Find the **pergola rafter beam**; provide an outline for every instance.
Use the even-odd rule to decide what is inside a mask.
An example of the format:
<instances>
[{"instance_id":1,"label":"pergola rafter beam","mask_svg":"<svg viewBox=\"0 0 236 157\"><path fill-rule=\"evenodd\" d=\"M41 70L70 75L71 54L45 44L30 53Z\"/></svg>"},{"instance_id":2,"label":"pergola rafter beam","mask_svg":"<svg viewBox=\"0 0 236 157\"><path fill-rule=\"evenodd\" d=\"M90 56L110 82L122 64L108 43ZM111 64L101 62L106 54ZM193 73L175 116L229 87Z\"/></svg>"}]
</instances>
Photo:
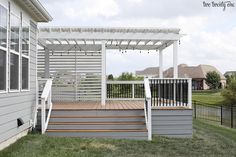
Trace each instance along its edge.
<instances>
[{"instance_id":1,"label":"pergola rafter beam","mask_svg":"<svg viewBox=\"0 0 236 157\"><path fill-rule=\"evenodd\" d=\"M147 40L146 42L145 40L145 45L146 45L152 40Z\"/></svg>"},{"instance_id":2,"label":"pergola rafter beam","mask_svg":"<svg viewBox=\"0 0 236 157\"><path fill-rule=\"evenodd\" d=\"M53 28L41 28L39 31L39 40L41 45L49 47L52 49L58 49L62 47L66 47L66 44L60 41L66 41L68 45L73 45L74 41L78 45L79 45L81 49L88 50L101 50L101 48L97 48L102 44L97 43L97 42L105 41L109 43L105 45L107 49L129 49L152 50L163 49L171 44L175 41L179 40L183 35L179 33L179 29L169 29L147 28L89 28L57 27ZM54 43L53 41L59 41L59 44ZM48 43L46 41L52 41ZM114 42L118 42L115 45ZM160 44L156 43L160 42Z\"/></svg>"}]
</instances>

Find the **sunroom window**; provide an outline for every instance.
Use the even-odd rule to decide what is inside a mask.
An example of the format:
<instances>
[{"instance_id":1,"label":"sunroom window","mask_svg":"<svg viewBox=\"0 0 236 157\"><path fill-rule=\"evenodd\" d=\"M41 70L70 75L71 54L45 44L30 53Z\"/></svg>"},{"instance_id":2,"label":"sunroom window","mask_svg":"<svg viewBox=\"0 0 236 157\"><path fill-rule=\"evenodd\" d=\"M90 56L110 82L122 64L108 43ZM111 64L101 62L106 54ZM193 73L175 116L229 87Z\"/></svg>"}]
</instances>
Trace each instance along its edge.
<instances>
[{"instance_id":1,"label":"sunroom window","mask_svg":"<svg viewBox=\"0 0 236 157\"><path fill-rule=\"evenodd\" d=\"M6 70L7 66L6 67L7 61L7 42L7 9L6 9L0 5L0 92L2 91L6 91L6 78L7 74Z\"/></svg>"},{"instance_id":2,"label":"sunroom window","mask_svg":"<svg viewBox=\"0 0 236 157\"><path fill-rule=\"evenodd\" d=\"M0 91L5 91L6 89L6 51L3 51L1 48L0 51Z\"/></svg>"},{"instance_id":3,"label":"sunroom window","mask_svg":"<svg viewBox=\"0 0 236 157\"><path fill-rule=\"evenodd\" d=\"M11 14L10 21L10 90L19 90L19 40L20 42L19 38L20 22L20 19L13 14Z\"/></svg>"},{"instance_id":4,"label":"sunroom window","mask_svg":"<svg viewBox=\"0 0 236 157\"><path fill-rule=\"evenodd\" d=\"M27 24L23 22L22 24L21 35L21 50L22 54L21 52L22 57L21 64L22 83L22 87L20 87L24 90L30 89L29 88L29 25L27 25Z\"/></svg>"}]
</instances>

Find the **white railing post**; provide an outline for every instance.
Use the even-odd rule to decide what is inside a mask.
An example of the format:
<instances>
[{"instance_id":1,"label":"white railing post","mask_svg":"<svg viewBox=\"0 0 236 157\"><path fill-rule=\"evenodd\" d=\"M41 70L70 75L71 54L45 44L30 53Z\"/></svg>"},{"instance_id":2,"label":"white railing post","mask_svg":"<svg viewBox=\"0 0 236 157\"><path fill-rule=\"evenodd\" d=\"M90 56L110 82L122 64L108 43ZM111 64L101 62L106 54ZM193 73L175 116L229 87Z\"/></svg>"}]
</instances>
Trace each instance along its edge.
<instances>
[{"instance_id":1,"label":"white railing post","mask_svg":"<svg viewBox=\"0 0 236 157\"><path fill-rule=\"evenodd\" d=\"M152 138L152 120L151 105L151 99L150 97L147 101L148 105L148 140L150 140L151 142Z\"/></svg>"},{"instance_id":2,"label":"white railing post","mask_svg":"<svg viewBox=\"0 0 236 157\"><path fill-rule=\"evenodd\" d=\"M149 83L149 79L147 78L144 79L145 94L145 98L147 102L147 109L143 111L145 111L146 112L147 110L147 115L145 112L145 116L148 116L144 118L148 119L147 120L147 124L146 122L148 133L148 140L150 140L151 142L152 138L152 117L151 119L152 115L151 110L152 109L151 102L151 92ZM145 106L146 108L146 105Z\"/></svg>"},{"instance_id":3,"label":"white railing post","mask_svg":"<svg viewBox=\"0 0 236 157\"><path fill-rule=\"evenodd\" d=\"M132 83L132 99L136 98L135 97L135 96L134 83Z\"/></svg>"},{"instance_id":4,"label":"white railing post","mask_svg":"<svg viewBox=\"0 0 236 157\"><path fill-rule=\"evenodd\" d=\"M35 108L34 112L35 110L34 115L33 128L37 127L36 126L37 120L38 109L39 103L38 105L39 99L38 101L39 95L39 91L38 93L39 90L38 85L38 81L36 78L36 103Z\"/></svg>"},{"instance_id":5,"label":"white railing post","mask_svg":"<svg viewBox=\"0 0 236 157\"><path fill-rule=\"evenodd\" d=\"M173 78L178 78L178 41L176 41L178 40L174 41L173 46Z\"/></svg>"},{"instance_id":6,"label":"white railing post","mask_svg":"<svg viewBox=\"0 0 236 157\"><path fill-rule=\"evenodd\" d=\"M192 79L190 79L192 78L188 79L188 106L191 110L192 106Z\"/></svg>"},{"instance_id":7,"label":"white railing post","mask_svg":"<svg viewBox=\"0 0 236 157\"><path fill-rule=\"evenodd\" d=\"M159 78L163 78L163 54L162 50L163 52L162 48L160 51L159 49Z\"/></svg>"},{"instance_id":8,"label":"white railing post","mask_svg":"<svg viewBox=\"0 0 236 157\"><path fill-rule=\"evenodd\" d=\"M52 100L51 93L52 83L52 79L41 79L45 81L46 81L46 82L41 95L41 106L40 104L41 108L41 133L44 134L47 128L49 120L51 113L52 107L52 103L51 98ZM46 115L46 109L48 109L47 118Z\"/></svg>"},{"instance_id":9,"label":"white railing post","mask_svg":"<svg viewBox=\"0 0 236 157\"><path fill-rule=\"evenodd\" d=\"M43 97L41 100L41 131L43 135L45 132L45 114L46 116L45 111L45 100Z\"/></svg>"},{"instance_id":10,"label":"white railing post","mask_svg":"<svg viewBox=\"0 0 236 157\"><path fill-rule=\"evenodd\" d=\"M106 95L107 97L106 90L106 41L102 41L101 49L102 57L102 74L101 79L102 79L101 83L102 81L102 85L101 92L102 92L101 95L101 104L104 106L106 103Z\"/></svg>"}]
</instances>

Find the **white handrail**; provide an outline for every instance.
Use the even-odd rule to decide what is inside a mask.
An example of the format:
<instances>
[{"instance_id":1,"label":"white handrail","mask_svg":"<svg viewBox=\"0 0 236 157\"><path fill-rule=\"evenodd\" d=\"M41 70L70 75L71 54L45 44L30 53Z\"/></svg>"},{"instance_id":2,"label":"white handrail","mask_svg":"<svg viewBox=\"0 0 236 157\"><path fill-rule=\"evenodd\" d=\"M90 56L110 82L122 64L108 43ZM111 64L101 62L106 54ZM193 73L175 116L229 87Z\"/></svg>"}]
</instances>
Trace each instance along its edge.
<instances>
[{"instance_id":1,"label":"white handrail","mask_svg":"<svg viewBox=\"0 0 236 157\"><path fill-rule=\"evenodd\" d=\"M151 92L149 83L149 79L147 78L145 78L144 81L145 93L145 97L148 99L152 98L151 97Z\"/></svg>"},{"instance_id":2,"label":"white handrail","mask_svg":"<svg viewBox=\"0 0 236 157\"><path fill-rule=\"evenodd\" d=\"M51 95L52 83L52 79L46 79L46 80L44 79L43 81L46 81L41 97L40 96L41 102L41 130L42 134L44 134L47 128L49 121L49 120L51 113L52 108ZM47 118L46 115L46 104L48 109L48 111Z\"/></svg>"},{"instance_id":3,"label":"white handrail","mask_svg":"<svg viewBox=\"0 0 236 157\"><path fill-rule=\"evenodd\" d=\"M131 85L131 86L127 88L130 88L131 95L128 97L106 97L106 100L142 100L145 98L141 96L142 97L137 97L135 89L135 85L143 85L144 83L144 81L107 81L106 84L109 85L115 86L116 85ZM113 92L112 90L111 93Z\"/></svg>"},{"instance_id":4,"label":"white handrail","mask_svg":"<svg viewBox=\"0 0 236 157\"><path fill-rule=\"evenodd\" d=\"M145 82L143 81L106 81L107 84L142 84Z\"/></svg>"},{"instance_id":5,"label":"white handrail","mask_svg":"<svg viewBox=\"0 0 236 157\"><path fill-rule=\"evenodd\" d=\"M187 80L192 78L151 78L149 79L158 80Z\"/></svg>"},{"instance_id":6,"label":"white handrail","mask_svg":"<svg viewBox=\"0 0 236 157\"><path fill-rule=\"evenodd\" d=\"M42 99L47 99L47 97L48 97L51 90L52 83L52 79L48 79L46 82L46 83L41 96Z\"/></svg>"},{"instance_id":7,"label":"white handrail","mask_svg":"<svg viewBox=\"0 0 236 157\"><path fill-rule=\"evenodd\" d=\"M147 78L144 79L145 95L144 111L145 113L145 119L148 132L148 140L150 140L151 142L152 138L152 120L151 105L151 92L149 83L149 79Z\"/></svg>"}]
</instances>

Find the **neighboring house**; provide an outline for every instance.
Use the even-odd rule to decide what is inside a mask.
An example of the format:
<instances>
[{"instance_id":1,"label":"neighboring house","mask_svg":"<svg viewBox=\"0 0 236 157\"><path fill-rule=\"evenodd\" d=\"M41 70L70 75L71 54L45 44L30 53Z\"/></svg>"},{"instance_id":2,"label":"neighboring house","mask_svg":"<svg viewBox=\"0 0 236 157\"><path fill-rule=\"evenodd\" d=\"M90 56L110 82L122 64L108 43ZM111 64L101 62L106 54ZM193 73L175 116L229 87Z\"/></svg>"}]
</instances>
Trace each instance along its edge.
<instances>
[{"instance_id":1,"label":"neighboring house","mask_svg":"<svg viewBox=\"0 0 236 157\"><path fill-rule=\"evenodd\" d=\"M209 89L209 87L206 83L206 74L211 71L215 71L220 75L221 79L221 86L224 88L226 85L226 79L219 70L217 70L214 66L208 65L203 65L201 64L197 66L189 66L185 64L180 64L178 67L178 76L181 78L192 78L192 89L195 90L202 90ZM173 77L173 68L170 68L165 71L164 72L164 77L169 78Z\"/></svg>"},{"instance_id":2,"label":"neighboring house","mask_svg":"<svg viewBox=\"0 0 236 157\"><path fill-rule=\"evenodd\" d=\"M147 77L145 76L149 77L152 77L157 76L158 77L157 73L158 75L159 73L159 67L149 67L143 70L137 70L135 73L136 76L140 76Z\"/></svg>"},{"instance_id":3,"label":"neighboring house","mask_svg":"<svg viewBox=\"0 0 236 157\"><path fill-rule=\"evenodd\" d=\"M228 71L227 72L226 71L224 75L225 77L229 76L236 75L236 71Z\"/></svg>"},{"instance_id":4,"label":"neighboring house","mask_svg":"<svg viewBox=\"0 0 236 157\"><path fill-rule=\"evenodd\" d=\"M27 134L28 130L32 127L36 103L36 89L37 71L36 67L37 49L37 22L47 22L53 19L51 17L37 0L0 0L0 26L1 30L0 37L0 150L12 143L19 138Z\"/></svg>"}]
</instances>

